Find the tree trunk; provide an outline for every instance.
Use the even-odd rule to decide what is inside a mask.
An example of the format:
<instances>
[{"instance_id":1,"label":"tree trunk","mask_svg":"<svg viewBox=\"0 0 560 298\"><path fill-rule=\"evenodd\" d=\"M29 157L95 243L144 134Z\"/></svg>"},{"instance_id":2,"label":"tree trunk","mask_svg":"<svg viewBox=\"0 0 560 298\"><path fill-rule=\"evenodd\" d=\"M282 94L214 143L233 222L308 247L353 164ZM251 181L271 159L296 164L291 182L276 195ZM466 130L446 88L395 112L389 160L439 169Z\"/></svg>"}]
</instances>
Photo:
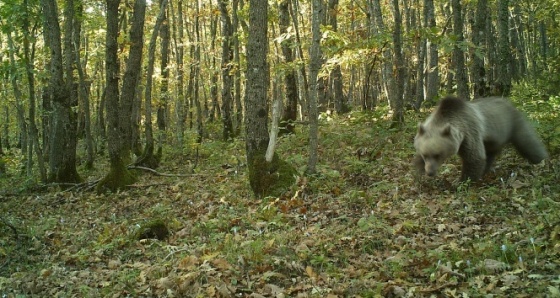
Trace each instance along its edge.
<instances>
[{"instance_id":1,"label":"tree trunk","mask_svg":"<svg viewBox=\"0 0 560 298\"><path fill-rule=\"evenodd\" d=\"M340 115L349 112L347 101L343 91L343 80L341 66L337 64L331 73L331 85L332 95L334 103L335 111ZM329 0L328 9L329 23L333 31L338 31L338 6L339 0Z\"/></svg>"},{"instance_id":2,"label":"tree trunk","mask_svg":"<svg viewBox=\"0 0 560 298\"><path fill-rule=\"evenodd\" d=\"M245 100L246 116L245 120L246 136L246 151L250 185L255 195L259 197L272 195L277 196L284 192L289 185L293 184L295 171L291 168L275 154L270 163L265 160L265 156L269 141L268 128L268 112L267 97L269 86L269 70L267 61L268 43L267 31L268 9L268 2L259 0L250 0L248 37L247 42L247 65L246 74L247 82Z\"/></svg>"},{"instance_id":3,"label":"tree trunk","mask_svg":"<svg viewBox=\"0 0 560 298\"><path fill-rule=\"evenodd\" d=\"M300 78L302 79L302 85L300 90L302 94L300 101L301 112L304 117L308 115L309 103L306 101L309 97L309 88L308 77L306 71L304 55L302 44L303 44L301 39L300 34L299 24L297 16L297 11L299 3L295 0L293 0L291 7L292 9L290 10L296 39L297 48L296 55L299 59L299 63L296 65L299 65L298 73Z\"/></svg>"},{"instance_id":4,"label":"tree trunk","mask_svg":"<svg viewBox=\"0 0 560 298\"><path fill-rule=\"evenodd\" d=\"M37 157L39 172L42 183L47 181L47 175L43 157L43 153L39 141L39 134L36 122L36 103L35 82L35 78L34 74L35 72L30 41L31 34L29 26L29 15L28 6L29 8L28 0L24 0L23 8L25 11L25 18L23 21L23 38L24 48L25 66L28 86L29 104L28 117L29 123L28 128L29 130L28 135L29 143L27 157L28 162L27 169L27 173L28 177L31 176L32 168L33 153L35 153Z\"/></svg>"},{"instance_id":5,"label":"tree trunk","mask_svg":"<svg viewBox=\"0 0 560 298\"><path fill-rule=\"evenodd\" d=\"M394 80L393 85L390 90L389 98L391 102L391 107L393 112L392 123L392 127L400 127L404 121L404 101L403 97L404 89L404 57L402 51L402 17L400 11L398 0L392 0L391 8L393 12L394 21L393 36L393 72Z\"/></svg>"},{"instance_id":6,"label":"tree trunk","mask_svg":"<svg viewBox=\"0 0 560 298\"><path fill-rule=\"evenodd\" d=\"M162 13L163 13L163 20L161 26L161 44L160 51L161 55L160 59L161 67L160 71L162 80L160 90L160 100L157 101L157 118L156 120L158 128L158 147L156 157L160 161L165 140L166 132L169 96L169 70L168 65L169 61L170 41L170 32L169 23L167 15L167 6L164 6Z\"/></svg>"},{"instance_id":7,"label":"tree trunk","mask_svg":"<svg viewBox=\"0 0 560 298\"><path fill-rule=\"evenodd\" d=\"M200 63L195 63L193 67L194 74L193 75L194 80L193 83L193 90L192 97L196 110L197 116L196 120L197 128L197 143L202 143L204 135L203 126L203 121L202 108L199 95L200 88L199 84L200 80ZM194 57L193 55L194 61L201 61L201 51L200 22L200 10L198 1L196 1L196 15L194 23L195 38Z\"/></svg>"},{"instance_id":8,"label":"tree trunk","mask_svg":"<svg viewBox=\"0 0 560 298\"><path fill-rule=\"evenodd\" d=\"M135 161L135 165L145 166L151 168L157 168L159 164L159 160L158 156L154 154L155 142L154 142L152 118L152 97L153 77L155 58L156 43L163 22L165 18L165 14L167 5L167 0L162 0L160 7L160 12L156 20L149 44L148 51L148 64L146 72L146 76L145 103L144 107L145 111L144 115L145 127L146 143L143 154Z\"/></svg>"},{"instance_id":9,"label":"tree trunk","mask_svg":"<svg viewBox=\"0 0 560 298\"><path fill-rule=\"evenodd\" d=\"M86 81L85 67L82 63L80 56L80 47L81 25L79 21L76 21L75 28L76 34L73 35L73 45L75 53L75 63L79 78L79 98L81 99L80 103L82 107L84 115L84 127L86 150L87 154L85 167L92 170L95 157L94 152L94 146L91 128L90 102L89 97L91 81ZM81 20L83 17L83 6L80 2L76 8L77 18L74 20Z\"/></svg>"},{"instance_id":10,"label":"tree trunk","mask_svg":"<svg viewBox=\"0 0 560 298\"><path fill-rule=\"evenodd\" d=\"M508 11L509 0L497 0L497 21L498 35L497 50L498 54L497 72L497 79L495 85L496 94L502 96L508 96L511 90L511 74L509 69L511 58L511 54L509 38L509 9Z\"/></svg>"},{"instance_id":11,"label":"tree trunk","mask_svg":"<svg viewBox=\"0 0 560 298\"><path fill-rule=\"evenodd\" d=\"M298 89L296 78L296 70L291 66L294 61L293 53L292 49L294 41L292 37L282 39L281 47L282 53L284 57L284 61L288 66L286 70L285 69L284 79L286 95L286 106L281 120L279 134L290 134L295 133L295 122L297 118ZM279 5L279 30L282 35L288 34L288 28L290 25L290 19L289 10L290 0L282 0Z\"/></svg>"},{"instance_id":12,"label":"tree trunk","mask_svg":"<svg viewBox=\"0 0 560 298\"><path fill-rule=\"evenodd\" d=\"M106 18L107 22L106 37L106 77L105 104L108 127L107 136L110 166L109 173L98 183L97 188L98 192L109 190L113 192L135 182L137 178L126 168L125 157L122 156L123 148L120 120L120 103L118 83L119 73L119 64L117 55L118 47L118 43L117 39L119 32L118 24L119 16L119 4L120 0L107 0L107 13ZM136 0L135 5L135 9L145 9L145 0ZM143 39L138 40L131 40L132 44L136 43L143 44ZM138 61L131 62L129 59L129 63L140 65ZM138 38L144 35L137 35ZM141 58L135 56L137 60ZM135 70L139 73L140 69Z\"/></svg>"},{"instance_id":13,"label":"tree trunk","mask_svg":"<svg viewBox=\"0 0 560 298\"><path fill-rule=\"evenodd\" d=\"M487 0L478 0L472 35L473 43L475 46L483 51L488 51L485 47L486 43L486 37L490 35L486 30L487 28L486 23L488 19L488 5ZM473 62L472 73L474 89L474 98L486 97L488 95L487 84L486 71L482 54L476 52L476 49L472 59Z\"/></svg>"},{"instance_id":14,"label":"tree trunk","mask_svg":"<svg viewBox=\"0 0 560 298\"><path fill-rule=\"evenodd\" d=\"M455 35L457 39L453 52L453 64L455 72L455 78L457 86L457 94L460 98L469 99L469 95L467 78L465 64L464 53L461 47L461 42L462 44L464 40L463 33L463 23L462 10L460 0L452 0L453 22L454 35Z\"/></svg>"},{"instance_id":15,"label":"tree trunk","mask_svg":"<svg viewBox=\"0 0 560 298\"><path fill-rule=\"evenodd\" d=\"M234 137L233 122L232 116L233 112L233 98L232 94L233 80L231 72L232 70L232 62L233 58L232 43L233 32L232 28L231 19L228 12L226 0L220 0L219 3L221 13L222 31L222 61L221 65L222 75L222 111L223 133L222 138L224 141L228 141Z\"/></svg>"},{"instance_id":16,"label":"tree trunk","mask_svg":"<svg viewBox=\"0 0 560 298\"><path fill-rule=\"evenodd\" d=\"M219 101L218 86L219 73L218 68L216 65L216 55L212 55L211 61L211 65L212 69L210 72L210 85L211 83L210 90L211 104L212 104L210 112L208 116L208 121L213 123L216 118L221 118L221 110ZM212 54L216 52L217 29L218 18L216 17L210 21L210 34L211 44L210 46ZM219 1L220 8L222 5L222 0ZM223 50L222 53L223 56Z\"/></svg>"},{"instance_id":17,"label":"tree trunk","mask_svg":"<svg viewBox=\"0 0 560 298\"><path fill-rule=\"evenodd\" d=\"M321 67L320 47L321 33L320 28L321 22L322 8L321 0L313 0L312 3L313 7L312 12L312 37L309 56L310 57L309 68L309 151L309 157L306 172L308 174L316 174L316 166L318 159L318 92L319 94L318 74Z\"/></svg>"},{"instance_id":18,"label":"tree trunk","mask_svg":"<svg viewBox=\"0 0 560 298\"><path fill-rule=\"evenodd\" d=\"M22 92L19 87L18 82L19 74L18 74L15 56L15 48L12 37L10 31L7 35L9 51L10 69L11 84L12 84L15 100L17 122L18 124L18 145L23 152L28 152L28 126L25 120L25 115L23 103L23 96ZM30 174L30 170L23 169L28 176ZM25 162L25 167L28 167L29 163Z\"/></svg>"},{"instance_id":19,"label":"tree trunk","mask_svg":"<svg viewBox=\"0 0 560 298\"><path fill-rule=\"evenodd\" d=\"M174 34L175 40L175 44L177 76L177 94L178 94L175 105L175 110L177 121L177 128L176 132L177 142L181 153L184 145L185 115L184 102L185 102L184 89L184 31L183 8L183 0L178 0L177 11L177 20L174 19L174 31L178 34ZM173 17L176 14L170 13Z\"/></svg>"},{"instance_id":20,"label":"tree trunk","mask_svg":"<svg viewBox=\"0 0 560 298\"><path fill-rule=\"evenodd\" d=\"M439 75L438 62L439 58L438 49L437 45L433 39L428 39L427 43L427 47L426 76L426 93L425 100L429 102L434 102L438 94L440 81ZM425 27L432 29L436 29L435 10L433 0L424 0L424 13Z\"/></svg>"},{"instance_id":21,"label":"tree trunk","mask_svg":"<svg viewBox=\"0 0 560 298\"><path fill-rule=\"evenodd\" d=\"M66 33L65 42L65 55L66 65L63 64L63 58L61 32L58 20L58 10L55 0L41 0L43 10L46 40L51 52L51 59L50 66L51 78L49 87L53 110L51 123L49 165L50 169L49 180L53 182L64 183L75 183L81 181L76 169L76 145L77 141L76 130L76 119L71 107L77 103L77 97L74 88L74 80L72 75L74 56L71 36L72 32L74 6L72 0L66 0L65 5L65 29ZM66 81L64 81L64 72L66 72Z\"/></svg>"},{"instance_id":22,"label":"tree trunk","mask_svg":"<svg viewBox=\"0 0 560 298\"><path fill-rule=\"evenodd\" d=\"M239 22L238 13L239 0L233 0L232 22L233 32L233 51L235 67L234 74L234 90L235 88L234 98L235 108L234 133L236 136L240 135L243 121L243 105L241 99L241 74L240 67L241 63L240 58L240 47L238 35Z\"/></svg>"}]
</instances>

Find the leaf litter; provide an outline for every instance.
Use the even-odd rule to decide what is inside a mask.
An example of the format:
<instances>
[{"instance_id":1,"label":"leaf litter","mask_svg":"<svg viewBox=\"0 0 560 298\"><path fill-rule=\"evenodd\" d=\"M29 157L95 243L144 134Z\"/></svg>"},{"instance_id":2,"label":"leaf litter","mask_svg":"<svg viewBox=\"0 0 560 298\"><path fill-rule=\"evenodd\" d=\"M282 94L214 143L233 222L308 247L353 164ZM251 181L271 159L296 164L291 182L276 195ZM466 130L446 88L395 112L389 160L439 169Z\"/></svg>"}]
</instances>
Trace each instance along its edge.
<instances>
[{"instance_id":1,"label":"leaf litter","mask_svg":"<svg viewBox=\"0 0 560 298\"><path fill-rule=\"evenodd\" d=\"M436 179L417 178L411 168L413 124L398 132L388 132L383 123L375 122L366 114L354 113L349 117L321 124L320 163L317 176L298 177L297 183L281 197L256 199L250 192L242 156L237 148L243 146L240 140L230 147L218 141L208 141L199 146L201 159L193 175L172 176L144 173L133 187L115 194L98 194L83 191L63 192L54 190L1 197L2 219L11 225L0 224L0 294L4 297L309 297L557 297L560 287L560 217L558 176L550 169L558 167L558 160L553 158L548 166L529 166L512 151L506 150L498 162L499 168L482 182L466 185L456 182L460 169L459 160L453 160ZM299 169L305 169L307 149L305 132L283 138L279 142L278 153ZM144 224L155 219L163 221L171 232L166 239L135 239L132 235ZM161 172L170 173L189 169L182 163L190 154L171 153L162 163ZM99 179L103 172L90 172L91 180ZM10 225L17 228L18 237L11 233Z\"/></svg>"}]
</instances>

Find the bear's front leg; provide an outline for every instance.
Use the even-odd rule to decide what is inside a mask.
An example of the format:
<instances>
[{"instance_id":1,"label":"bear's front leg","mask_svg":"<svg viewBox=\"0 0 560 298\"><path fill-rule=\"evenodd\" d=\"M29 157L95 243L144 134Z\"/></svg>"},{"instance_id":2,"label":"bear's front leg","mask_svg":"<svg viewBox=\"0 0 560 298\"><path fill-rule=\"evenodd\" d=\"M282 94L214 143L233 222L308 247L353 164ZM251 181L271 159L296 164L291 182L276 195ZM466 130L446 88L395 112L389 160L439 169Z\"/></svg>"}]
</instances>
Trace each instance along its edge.
<instances>
[{"instance_id":1,"label":"bear's front leg","mask_svg":"<svg viewBox=\"0 0 560 298\"><path fill-rule=\"evenodd\" d=\"M462 174L461 181L465 181L470 179L471 181L475 181L479 180L482 176L484 172L486 166L486 162L485 158L481 157L475 157L477 158L471 156L471 159L462 158L463 163L462 164Z\"/></svg>"},{"instance_id":2,"label":"bear's front leg","mask_svg":"<svg viewBox=\"0 0 560 298\"><path fill-rule=\"evenodd\" d=\"M418 154L416 154L413 160L413 165L416 169L418 173L418 174L423 175L425 174L425 163L422 157Z\"/></svg>"}]
</instances>

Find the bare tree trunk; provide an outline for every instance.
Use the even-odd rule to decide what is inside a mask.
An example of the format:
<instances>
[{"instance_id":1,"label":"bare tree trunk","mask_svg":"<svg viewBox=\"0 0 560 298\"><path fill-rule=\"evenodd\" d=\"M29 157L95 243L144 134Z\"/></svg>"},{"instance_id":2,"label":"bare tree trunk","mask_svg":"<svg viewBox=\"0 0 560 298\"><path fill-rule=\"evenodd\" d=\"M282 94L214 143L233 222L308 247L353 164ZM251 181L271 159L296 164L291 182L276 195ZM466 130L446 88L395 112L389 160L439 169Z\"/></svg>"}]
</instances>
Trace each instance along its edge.
<instances>
[{"instance_id":1,"label":"bare tree trunk","mask_svg":"<svg viewBox=\"0 0 560 298\"><path fill-rule=\"evenodd\" d=\"M428 39L427 44L426 77L426 91L425 100L429 102L434 102L437 96L439 89L440 80L439 76L438 61L439 57L437 44L432 40ZM427 28L436 28L435 11L433 0L424 0L424 17L425 22L424 26Z\"/></svg>"},{"instance_id":2,"label":"bare tree trunk","mask_svg":"<svg viewBox=\"0 0 560 298\"><path fill-rule=\"evenodd\" d=\"M80 58L80 47L81 25L79 21L76 21L75 28L76 34L73 35L73 45L75 53L75 62L79 80L79 97L81 100L80 104L82 105L84 116L84 128L86 148L87 155L85 165L86 169L92 169L95 157L93 139L91 131L91 121L89 93L91 82L86 82L85 65L82 65L82 62ZM76 8L78 16L76 19L82 19L83 15L83 6L80 2Z\"/></svg>"},{"instance_id":3,"label":"bare tree trunk","mask_svg":"<svg viewBox=\"0 0 560 298\"><path fill-rule=\"evenodd\" d=\"M462 49L460 44L464 41L463 28L463 23L462 10L460 0L452 0L453 22L454 35L456 36L457 40L454 48L453 55L453 64L455 72L455 78L457 86L457 95L462 98L466 99L470 99L468 88L468 83L465 64L464 53Z\"/></svg>"},{"instance_id":4,"label":"bare tree trunk","mask_svg":"<svg viewBox=\"0 0 560 298\"><path fill-rule=\"evenodd\" d=\"M221 13L222 27L222 61L221 65L222 75L222 106L223 112L222 114L223 130L222 140L227 141L234 137L233 122L232 116L233 112L233 98L232 94L233 80L231 72L232 70L232 62L233 58L232 43L233 32L232 28L231 19L228 12L226 0L220 0L219 3Z\"/></svg>"},{"instance_id":5,"label":"bare tree trunk","mask_svg":"<svg viewBox=\"0 0 560 298\"><path fill-rule=\"evenodd\" d=\"M428 38L424 37L420 37L417 46L417 50L418 62L416 70L416 85L415 98L417 99L412 101L415 109L420 109L421 105L425 100L425 90L426 74L427 70L426 63L427 46ZM420 17L419 17L417 26L419 27L423 26L424 30L428 29L427 25L426 16L424 12L424 20L423 24L420 24Z\"/></svg>"},{"instance_id":6,"label":"bare tree trunk","mask_svg":"<svg viewBox=\"0 0 560 298\"><path fill-rule=\"evenodd\" d=\"M496 66L498 76L495 84L496 94L503 96L508 96L511 90L511 75L509 67L510 66L511 56L509 36L509 12L508 8L509 4L509 0L497 0L497 16L498 40L497 44L498 50L498 62Z\"/></svg>"},{"instance_id":7,"label":"bare tree trunk","mask_svg":"<svg viewBox=\"0 0 560 298\"><path fill-rule=\"evenodd\" d=\"M166 137L167 116L169 97L169 70L168 65L169 61L170 39L170 32L169 23L167 15L167 6L163 10L163 20L161 26L161 45L160 50L161 55L160 59L161 67L161 76L162 80L160 90L160 99L157 106L157 118L156 120L158 128L158 147L156 157L159 161L161 159L163 147Z\"/></svg>"},{"instance_id":8,"label":"bare tree trunk","mask_svg":"<svg viewBox=\"0 0 560 298\"><path fill-rule=\"evenodd\" d=\"M156 43L163 22L165 18L165 14L167 5L167 0L162 0L160 7L160 12L156 20L148 48L148 64L146 72L146 76L145 103L144 107L145 111L145 126L146 144L142 155L135 163L136 165L140 165L152 168L157 168L159 164L159 159L154 153L155 144L153 135L152 112L152 97L153 77L155 58Z\"/></svg>"},{"instance_id":9,"label":"bare tree trunk","mask_svg":"<svg viewBox=\"0 0 560 298\"><path fill-rule=\"evenodd\" d=\"M296 77L296 70L290 66L285 71L284 78L286 97L286 106L281 120L279 133L280 135L288 133L295 133L295 127L294 123L297 118L298 91ZM287 31L290 24L290 19L289 10L290 0L284 0L279 3L279 26L280 34L287 34ZM284 62L289 65L293 64L294 60L292 48L293 46L293 38L287 38L282 40L281 47L282 53L284 57Z\"/></svg>"},{"instance_id":10,"label":"bare tree trunk","mask_svg":"<svg viewBox=\"0 0 560 298\"><path fill-rule=\"evenodd\" d=\"M218 85L219 73L218 68L216 65L216 55L212 55L211 60L211 65L212 69L210 72L210 85L211 108L210 112L208 116L208 121L213 122L217 118L221 118L221 110L219 100ZM211 19L210 24L210 35L211 43L210 47L213 54L216 50L217 29L218 17L216 17ZM220 7L222 2L221 0L220 0Z\"/></svg>"},{"instance_id":11,"label":"bare tree trunk","mask_svg":"<svg viewBox=\"0 0 560 298\"><path fill-rule=\"evenodd\" d=\"M77 142L76 129L76 119L71 107L77 104L77 95L74 89L73 68L73 57L72 34L74 6L72 0L66 0L65 5L65 28L66 36L64 42L65 47L64 58L67 63L63 65L62 41L60 27L58 21L58 10L55 0L41 0L43 10L46 41L51 51L51 61L50 65L51 77L49 92L52 99L53 109L51 125L51 132L49 162L50 167L49 180L55 182L73 183L81 181L76 169L76 146ZM66 72L66 82L64 78L64 72Z\"/></svg>"},{"instance_id":12,"label":"bare tree trunk","mask_svg":"<svg viewBox=\"0 0 560 298\"><path fill-rule=\"evenodd\" d=\"M382 77L382 87L385 91L385 94L391 106L391 109L394 109L392 97L397 95L391 90L396 90L395 85L395 75L393 72L393 68L391 56L391 53L389 49L384 49L383 52L382 71L381 69ZM374 33L381 33L386 32L381 8L380 0L372 0L371 3L371 7L372 15L375 21L375 28Z\"/></svg>"},{"instance_id":13,"label":"bare tree trunk","mask_svg":"<svg viewBox=\"0 0 560 298\"><path fill-rule=\"evenodd\" d=\"M483 51L489 51L485 48L486 42L486 36L489 36L489 32L486 31L487 27L486 23L488 20L488 5L487 0L478 0L472 35L473 43L476 47L482 48ZM488 93L486 71L483 56L480 54L474 53L472 58L473 64L473 72L474 98L485 97Z\"/></svg>"},{"instance_id":14,"label":"bare tree trunk","mask_svg":"<svg viewBox=\"0 0 560 298\"><path fill-rule=\"evenodd\" d=\"M398 0L392 0L391 8L393 12L394 21L393 36L393 75L395 78L392 88L390 88L391 94L388 95L391 102L391 107L393 111L392 123L392 127L396 127L401 126L404 121L404 101L403 97L404 91L404 57L402 51L402 17L400 11Z\"/></svg>"},{"instance_id":15,"label":"bare tree trunk","mask_svg":"<svg viewBox=\"0 0 560 298\"><path fill-rule=\"evenodd\" d=\"M34 69L34 65L32 59L30 40L31 34L29 27L29 23L28 0L24 0L23 8L25 11L25 18L23 21L23 37L25 64L28 87L29 104L28 117L29 123L28 128L29 130L28 135L29 143L27 157L28 162L27 167L27 173L28 177L32 175L33 155L34 151L37 157L37 158L40 177L42 182L47 182L47 175L44 163L43 154L39 140L39 134L36 122L36 101Z\"/></svg>"},{"instance_id":16,"label":"bare tree trunk","mask_svg":"<svg viewBox=\"0 0 560 298\"><path fill-rule=\"evenodd\" d=\"M194 77L193 88L193 99L196 109L197 117L196 121L197 125L197 143L201 143L203 139L204 135L203 128L203 121L202 108L199 96L200 69L200 63L196 63L193 68L194 72L193 79ZM201 58L201 45L200 26L199 24L200 20L199 16L200 14L200 10L198 1L196 1L196 15L194 25L195 37L194 60L199 62Z\"/></svg>"},{"instance_id":17,"label":"bare tree trunk","mask_svg":"<svg viewBox=\"0 0 560 298\"><path fill-rule=\"evenodd\" d=\"M234 128L234 132L236 136L240 135L241 131L241 127L243 122L243 106L241 100L241 76L240 67L241 63L240 58L240 47L238 35L239 23L238 12L239 0L233 0L232 8L233 8L232 14L233 40L233 51L235 67L234 76L234 87L235 91L234 96L235 109Z\"/></svg>"},{"instance_id":18,"label":"bare tree trunk","mask_svg":"<svg viewBox=\"0 0 560 298\"><path fill-rule=\"evenodd\" d=\"M177 10L177 20L174 19L173 23L175 44L177 75L177 94L178 94L175 105L175 110L177 121L177 131L176 129L177 142L181 153L184 145L185 115L184 101L185 103L184 86L184 31L183 8L183 1L179 0ZM172 11L170 15L175 16L175 15Z\"/></svg>"},{"instance_id":19,"label":"bare tree trunk","mask_svg":"<svg viewBox=\"0 0 560 298\"><path fill-rule=\"evenodd\" d=\"M321 66L320 47L321 33L320 28L321 22L321 18L323 7L320 0L313 0L312 3L313 7L312 12L312 38L309 55L310 59L309 68L309 147L309 157L306 172L308 174L315 174L318 157L318 94L319 90L318 81L318 74Z\"/></svg>"},{"instance_id":20,"label":"bare tree trunk","mask_svg":"<svg viewBox=\"0 0 560 298\"><path fill-rule=\"evenodd\" d=\"M19 77L15 57L15 48L13 44L13 40L10 31L7 35L9 51L10 67L11 82L13 89L15 99L16 113L16 117L18 125L18 145L22 152L28 152L28 126L25 120L25 115L23 103L23 96L22 92L19 87L18 82ZM29 175L31 170L24 169L26 175ZM29 164L28 162L24 162L26 169Z\"/></svg>"},{"instance_id":21,"label":"bare tree trunk","mask_svg":"<svg viewBox=\"0 0 560 298\"><path fill-rule=\"evenodd\" d=\"M302 114L306 116L308 115L309 103L305 101L309 98L309 88L308 77L306 71L304 55L302 44L303 44L301 39L300 34L299 24L297 16L298 12L297 10L299 5L297 0L293 0L292 5L288 8L291 8L290 13L291 11L292 20L296 38L297 43L297 48L296 55L299 59L299 76L302 80L300 104L302 110Z\"/></svg>"},{"instance_id":22,"label":"bare tree trunk","mask_svg":"<svg viewBox=\"0 0 560 298\"><path fill-rule=\"evenodd\" d=\"M339 114L343 114L349 111L346 98L343 91L343 80L341 66L337 64L331 73L331 77L332 95L334 101L335 111ZM338 31L338 6L339 0L329 0L328 7L328 11L329 23L333 31Z\"/></svg>"}]
</instances>

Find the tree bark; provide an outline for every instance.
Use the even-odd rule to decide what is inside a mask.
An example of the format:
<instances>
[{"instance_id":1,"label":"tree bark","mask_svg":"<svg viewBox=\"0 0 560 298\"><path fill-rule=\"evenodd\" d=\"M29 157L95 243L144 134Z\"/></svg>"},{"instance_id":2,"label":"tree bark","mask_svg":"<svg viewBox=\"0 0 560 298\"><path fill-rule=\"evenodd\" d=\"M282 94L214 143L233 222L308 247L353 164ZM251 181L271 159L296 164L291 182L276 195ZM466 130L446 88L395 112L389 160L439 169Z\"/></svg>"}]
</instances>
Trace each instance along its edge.
<instances>
[{"instance_id":1,"label":"tree bark","mask_svg":"<svg viewBox=\"0 0 560 298\"><path fill-rule=\"evenodd\" d=\"M391 107L393 111L392 122L392 127L400 127L404 121L404 100L403 96L404 90L404 57L402 51L402 17L400 11L398 0L392 0L391 8L393 12L394 21L393 36L393 70L394 82L389 95L389 98L391 102Z\"/></svg>"},{"instance_id":2,"label":"tree bark","mask_svg":"<svg viewBox=\"0 0 560 298\"><path fill-rule=\"evenodd\" d=\"M497 79L495 85L495 90L497 95L508 96L511 90L511 74L509 69L511 58L511 54L509 36L509 12L508 8L509 4L509 0L497 0L497 18L498 40L497 45L498 59L496 67L497 67Z\"/></svg>"},{"instance_id":3,"label":"tree bark","mask_svg":"<svg viewBox=\"0 0 560 298\"><path fill-rule=\"evenodd\" d=\"M463 49L461 44L464 42L462 9L461 5L460 0L452 0L453 23L454 35L456 36L457 40L456 40L453 52L453 64L455 71L455 78L457 86L457 94L460 98L469 99L468 83L467 79L464 55Z\"/></svg>"},{"instance_id":4,"label":"tree bark","mask_svg":"<svg viewBox=\"0 0 560 298\"><path fill-rule=\"evenodd\" d=\"M108 173L97 185L97 191L100 192L107 190L114 192L127 186L135 182L136 178L126 167L125 159L122 155L123 149L120 120L120 101L118 81L119 75L119 63L117 53L119 45L117 39L119 32L118 24L119 16L119 6L120 0L106 0L107 7L106 18L107 22L106 37L106 58L105 56L106 76L105 105L108 128L107 135L110 169ZM140 8L145 6L145 0L137 0L135 6ZM134 41L143 44L142 40ZM136 70L140 73L140 68Z\"/></svg>"},{"instance_id":5,"label":"tree bark","mask_svg":"<svg viewBox=\"0 0 560 298\"><path fill-rule=\"evenodd\" d=\"M239 32L238 31L239 27L238 8L239 4L239 0L232 0L232 16L233 38L233 53L235 66L234 75L234 98L235 108L234 129L234 133L236 136L240 135L243 121L243 105L241 99L241 74L240 67L241 63L240 56Z\"/></svg>"},{"instance_id":6,"label":"tree bark","mask_svg":"<svg viewBox=\"0 0 560 298\"><path fill-rule=\"evenodd\" d=\"M74 89L73 69L74 55L71 36L72 36L74 5L72 0L66 0L65 5L65 30L66 34L64 42L65 50L63 58L61 32L58 20L58 9L55 0L41 0L43 11L46 42L51 51L51 60L50 65L51 79L49 87L53 110L51 123L49 165L49 180L53 182L74 183L82 181L76 170L76 147L77 143L76 126L76 117L71 107L77 104L77 95ZM64 72L66 72L66 82L64 78ZM66 64L62 63L64 58Z\"/></svg>"},{"instance_id":7,"label":"tree bark","mask_svg":"<svg viewBox=\"0 0 560 298\"><path fill-rule=\"evenodd\" d=\"M28 119L29 123L28 128L28 139L30 140L28 148L27 158L28 162L27 169L27 173L28 177L31 176L32 170L33 152L37 158L40 177L42 182L47 182L47 175L44 163L43 154L39 140L39 134L36 122L36 103L35 80L34 72L35 72L30 40L31 34L29 26L30 24L28 6L29 8L28 0L24 0L23 8L25 11L25 17L23 21L23 37L25 64L27 78L29 102Z\"/></svg>"},{"instance_id":8,"label":"tree bark","mask_svg":"<svg viewBox=\"0 0 560 298\"><path fill-rule=\"evenodd\" d=\"M349 112L349 108L347 104L347 100L344 94L343 89L343 79L341 66L337 64L330 74L332 95L335 109L336 113L340 115ZM334 32L338 32L338 8L339 0L329 0L328 6L328 10L329 24Z\"/></svg>"},{"instance_id":9,"label":"tree bark","mask_svg":"<svg viewBox=\"0 0 560 298\"><path fill-rule=\"evenodd\" d=\"M293 66L294 60L292 48L294 40L292 36L286 36L281 43L281 50L284 57L284 61L287 65L284 76L284 80L286 95L286 103L284 112L281 120L279 134L290 134L295 133L295 122L297 118L298 89L296 78L297 73ZM279 5L279 29L281 35L288 35L288 28L290 24L290 15L289 10L290 0L282 0Z\"/></svg>"},{"instance_id":10,"label":"tree bark","mask_svg":"<svg viewBox=\"0 0 560 298\"><path fill-rule=\"evenodd\" d=\"M152 111L152 98L153 76L155 61L156 42L163 22L165 18L165 13L167 5L167 0L162 0L160 7L160 12L156 20L149 44L148 49L148 63L146 73L146 81L144 113L145 128L146 144L142 156L137 159L134 164L151 168L157 168L159 164L159 160L158 156L154 154L155 143L153 134Z\"/></svg>"},{"instance_id":11,"label":"tree bark","mask_svg":"<svg viewBox=\"0 0 560 298\"><path fill-rule=\"evenodd\" d=\"M318 74L321 66L320 47L321 33L320 28L322 11L323 7L320 0L312 0L312 37L309 56L310 57L309 68L309 149L309 155L306 172L308 174L315 174L318 157L318 92L319 94Z\"/></svg>"},{"instance_id":12,"label":"tree bark","mask_svg":"<svg viewBox=\"0 0 560 298\"><path fill-rule=\"evenodd\" d=\"M250 185L254 194L259 197L272 195L279 197L294 180L295 170L279 159L277 154L273 155L272 162L266 162L265 155L269 142L268 127L268 112L267 97L270 77L267 59L268 45L268 38L267 34L268 26L268 2L260 0L250 0L248 37L247 42L247 65L246 74L247 82L245 98L245 105L246 115L245 119L246 139L246 151Z\"/></svg>"},{"instance_id":13,"label":"tree bark","mask_svg":"<svg viewBox=\"0 0 560 298\"><path fill-rule=\"evenodd\" d=\"M156 121L158 129L157 139L158 138L157 160L160 160L162 155L163 145L166 138L168 104L170 96L169 93L169 70L168 66L169 62L170 40L170 31L167 13L167 4L162 12L163 16L160 32L161 36L160 57L161 68L160 69L161 75L160 98L157 102L157 116Z\"/></svg>"},{"instance_id":14,"label":"tree bark","mask_svg":"<svg viewBox=\"0 0 560 298\"><path fill-rule=\"evenodd\" d=\"M426 79L426 91L425 100L429 102L434 102L438 94L440 81L439 74L438 62L439 58L438 47L433 38L429 38L427 42ZM425 27L431 29L436 29L435 10L433 0L424 0L424 17Z\"/></svg>"},{"instance_id":15,"label":"tree bark","mask_svg":"<svg viewBox=\"0 0 560 298\"><path fill-rule=\"evenodd\" d=\"M177 97L175 105L175 110L177 122L177 128L176 132L177 142L181 153L184 145L185 114L184 76L184 30L183 7L183 1L179 0L177 6L177 20L173 20L175 34L174 35L175 42L177 81ZM176 15L171 12L172 17Z\"/></svg>"},{"instance_id":16,"label":"tree bark","mask_svg":"<svg viewBox=\"0 0 560 298\"><path fill-rule=\"evenodd\" d=\"M228 141L234 137L233 122L232 116L233 112L233 98L232 94L233 80L231 72L232 68L233 53L232 48L232 41L233 33L231 19L228 12L226 0L220 0L219 3L221 13L222 31L222 61L221 65L222 77L222 113L223 133L222 138L224 141Z\"/></svg>"},{"instance_id":17,"label":"tree bark","mask_svg":"<svg viewBox=\"0 0 560 298\"><path fill-rule=\"evenodd\" d=\"M483 53L487 51L486 46L486 36L489 36L489 32L486 31L487 27L486 23L488 18L488 5L487 0L478 0L472 35L473 43L477 48L472 58L473 64L473 69L472 73L474 89L474 98L486 97L488 93L486 71L482 52Z\"/></svg>"}]
</instances>

